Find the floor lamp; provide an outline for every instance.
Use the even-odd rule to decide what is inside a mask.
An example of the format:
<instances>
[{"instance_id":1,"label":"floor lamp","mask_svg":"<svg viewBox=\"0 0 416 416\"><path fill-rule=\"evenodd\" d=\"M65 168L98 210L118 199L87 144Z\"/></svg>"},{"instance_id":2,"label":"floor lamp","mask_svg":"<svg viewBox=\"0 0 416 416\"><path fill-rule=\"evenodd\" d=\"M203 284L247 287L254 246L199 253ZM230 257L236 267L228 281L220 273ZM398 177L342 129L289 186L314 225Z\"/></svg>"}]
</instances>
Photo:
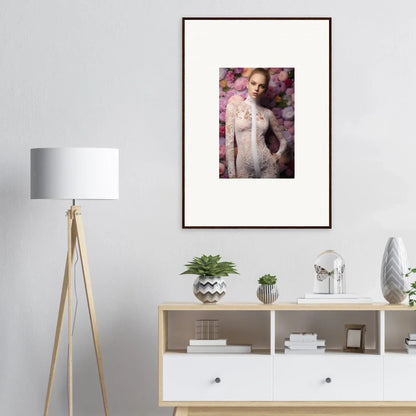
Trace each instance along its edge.
<instances>
[{"instance_id":1,"label":"floor lamp","mask_svg":"<svg viewBox=\"0 0 416 416\"><path fill-rule=\"evenodd\" d=\"M68 222L68 248L56 330L50 369L47 393L44 410L44 416L48 415L59 344L66 302L68 301L68 408L69 416L73 416L73 387L72 364L72 272L76 243L78 245L82 268L97 363L105 414L109 416L105 383L98 336L95 311L87 255L81 210L80 206L75 205L75 199L118 199L119 173L118 149L100 148L37 148L31 150L31 199L67 199L72 200L72 205L67 212Z\"/></svg>"}]
</instances>

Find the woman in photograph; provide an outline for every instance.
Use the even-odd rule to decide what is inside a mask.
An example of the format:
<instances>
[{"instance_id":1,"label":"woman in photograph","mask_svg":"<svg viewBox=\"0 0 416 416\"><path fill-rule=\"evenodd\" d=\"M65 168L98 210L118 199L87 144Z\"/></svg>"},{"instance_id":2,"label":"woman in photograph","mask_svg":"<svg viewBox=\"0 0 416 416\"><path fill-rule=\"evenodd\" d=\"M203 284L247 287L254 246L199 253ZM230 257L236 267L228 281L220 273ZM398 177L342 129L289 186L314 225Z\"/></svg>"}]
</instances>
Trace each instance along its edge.
<instances>
[{"instance_id":1,"label":"woman in photograph","mask_svg":"<svg viewBox=\"0 0 416 416\"><path fill-rule=\"evenodd\" d=\"M231 102L226 107L226 158L229 178L275 178L279 177L278 161L285 150L287 144L280 126L271 110L261 106L259 102L263 94L267 91L270 80L270 75L268 71L262 68L256 68L251 72L247 83L248 95L245 101ZM265 135L269 127L280 142L278 153L272 154L266 144ZM237 157L235 162L234 137L237 144Z\"/></svg>"}]
</instances>

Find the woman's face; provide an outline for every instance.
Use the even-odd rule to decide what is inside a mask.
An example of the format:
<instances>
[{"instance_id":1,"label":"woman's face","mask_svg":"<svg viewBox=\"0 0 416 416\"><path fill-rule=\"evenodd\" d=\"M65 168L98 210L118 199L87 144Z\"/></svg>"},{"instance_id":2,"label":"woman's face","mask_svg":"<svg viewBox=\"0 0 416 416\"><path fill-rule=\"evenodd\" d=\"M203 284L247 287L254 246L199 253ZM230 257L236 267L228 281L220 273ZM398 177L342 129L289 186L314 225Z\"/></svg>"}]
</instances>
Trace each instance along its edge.
<instances>
[{"instance_id":1,"label":"woman's face","mask_svg":"<svg viewBox=\"0 0 416 416\"><path fill-rule=\"evenodd\" d=\"M263 74L259 73L254 73L256 74L252 75L248 82L248 92L251 98L255 99L256 101L266 90L266 78Z\"/></svg>"}]
</instances>

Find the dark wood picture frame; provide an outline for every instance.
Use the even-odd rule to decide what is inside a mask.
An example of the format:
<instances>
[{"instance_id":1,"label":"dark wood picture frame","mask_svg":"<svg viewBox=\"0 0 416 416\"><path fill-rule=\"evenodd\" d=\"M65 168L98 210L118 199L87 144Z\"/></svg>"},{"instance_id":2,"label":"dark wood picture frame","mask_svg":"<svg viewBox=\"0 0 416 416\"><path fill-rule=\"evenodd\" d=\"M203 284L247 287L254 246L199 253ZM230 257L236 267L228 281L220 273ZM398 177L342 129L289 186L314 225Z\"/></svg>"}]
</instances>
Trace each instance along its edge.
<instances>
[{"instance_id":1,"label":"dark wood picture frame","mask_svg":"<svg viewBox=\"0 0 416 416\"><path fill-rule=\"evenodd\" d=\"M332 19L328 17L232 17L183 17L182 22L182 228L187 229L301 229L332 229L332 224ZM189 203L188 199L193 197L198 186L189 187L188 179L193 177L194 172L188 172L186 162L191 152L187 148L187 133L186 116L187 106L194 107L186 102L187 94L186 88L187 76L187 61L191 54L186 55L186 49L188 44L187 33L187 23L197 22L202 23L216 21L237 22L242 25L250 21L272 21L277 23L285 21L295 22L318 21L323 21L327 23L328 58L327 62L328 80L328 94L327 98L328 106L324 111L328 119L327 129L328 127L327 156L328 160L327 175L327 195L324 199L326 218L318 224L313 223L304 225L289 223L273 223L267 224L241 221L234 223L222 223L216 220L209 220L201 219L205 213L210 214L210 207L203 204L203 194L202 190L197 204ZM189 219L189 213L196 209L200 210L199 219ZM211 195L208 189L207 194L207 200L216 200L216 195ZM312 200L304 202L305 210L315 201ZM227 179L220 179L226 181L234 181ZM204 151L199 154L206 154ZM300 203L295 206L299 207Z\"/></svg>"},{"instance_id":2,"label":"dark wood picture frame","mask_svg":"<svg viewBox=\"0 0 416 416\"><path fill-rule=\"evenodd\" d=\"M365 351L365 341L366 325L356 324L346 324L345 327L345 331L344 344L343 351L345 352L364 353ZM359 346L353 345L349 339L350 331L359 331L360 335Z\"/></svg>"}]
</instances>

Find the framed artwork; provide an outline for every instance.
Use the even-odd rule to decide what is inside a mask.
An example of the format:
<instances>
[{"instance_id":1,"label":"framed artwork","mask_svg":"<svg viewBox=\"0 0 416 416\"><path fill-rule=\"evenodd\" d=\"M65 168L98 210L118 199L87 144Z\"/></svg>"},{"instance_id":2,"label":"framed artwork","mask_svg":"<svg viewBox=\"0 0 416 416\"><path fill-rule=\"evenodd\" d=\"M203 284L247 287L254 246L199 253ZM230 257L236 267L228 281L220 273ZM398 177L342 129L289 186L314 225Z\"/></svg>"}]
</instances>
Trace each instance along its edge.
<instances>
[{"instance_id":1,"label":"framed artwork","mask_svg":"<svg viewBox=\"0 0 416 416\"><path fill-rule=\"evenodd\" d=\"M352 352L365 353L365 339L366 325L350 324L345 324L345 335L344 346L343 351L348 352Z\"/></svg>"},{"instance_id":2,"label":"framed artwork","mask_svg":"<svg viewBox=\"0 0 416 416\"><path fill-rule=\"evenodd\" d=\"M182 228L332 228L331 191L331 18L183 18L182 23L182 175Z\"/></svg>"}]
</instances>

